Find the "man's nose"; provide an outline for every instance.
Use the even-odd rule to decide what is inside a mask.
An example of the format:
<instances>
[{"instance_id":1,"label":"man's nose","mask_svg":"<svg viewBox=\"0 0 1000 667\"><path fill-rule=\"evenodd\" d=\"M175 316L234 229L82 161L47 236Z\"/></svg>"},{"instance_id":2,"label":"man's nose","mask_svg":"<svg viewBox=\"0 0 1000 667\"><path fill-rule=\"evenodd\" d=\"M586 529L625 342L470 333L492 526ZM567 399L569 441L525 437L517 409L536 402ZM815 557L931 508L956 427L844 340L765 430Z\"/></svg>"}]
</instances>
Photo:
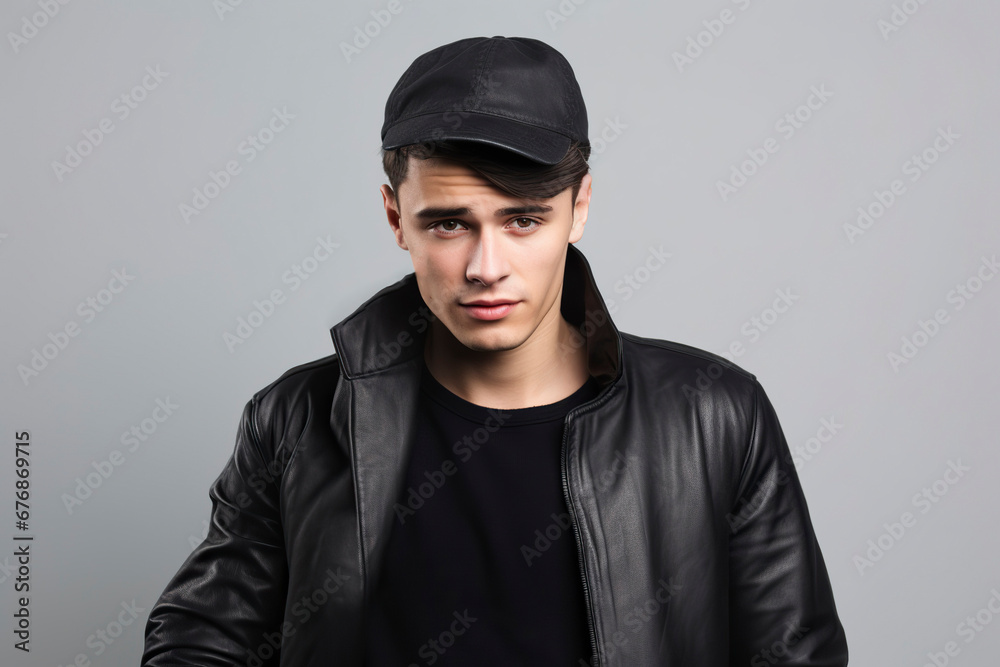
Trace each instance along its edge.
<instances>
[{"instance_id":1,"label":"man's nose","mask_svg":"<svg viewBox=\"0 0 1000 667\"><path fill-rule=\"evenodd\" d=\"M504 243L495 230L485 229L479 233L473 248L467 269L467 278L471 281L478 281L486 285L494 283L505 275L506 267Z\"/></svg>"}]
</instances>

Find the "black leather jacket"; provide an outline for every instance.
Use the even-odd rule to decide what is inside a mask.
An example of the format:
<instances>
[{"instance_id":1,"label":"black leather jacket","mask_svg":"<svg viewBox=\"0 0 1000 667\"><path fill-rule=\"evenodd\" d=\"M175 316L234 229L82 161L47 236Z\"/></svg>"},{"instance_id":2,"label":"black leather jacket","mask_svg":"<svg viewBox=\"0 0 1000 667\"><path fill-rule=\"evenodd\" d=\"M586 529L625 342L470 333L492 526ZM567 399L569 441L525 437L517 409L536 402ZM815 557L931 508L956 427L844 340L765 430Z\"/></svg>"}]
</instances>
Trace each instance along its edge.
<instances>
[{"instance_id":1,"label":"black leather jacket","mask_svg":"<svg viewBox=\"0 0 1000 667\"><path fill-rule=\"evenodd\" d=\"M786 665L834 667L848 664L847 644L803 493L775 412L755 376L715 355L688 346L619 332L610 318L583 253L569 245L561 309L567 320L580 326L579 344L587 346L590 370L603 386L598 397L571 410L564 421L562 482L577 547L595 665L701 667ZM360 666L365 603L379 573L411 445L424 333L432 320L411 273L370 298L331 330L337 354L292 369L252 397L245 407L232 456L210 490L212 514L208 538L190 554L149 613L142 664L150 667L192 665Z\"/></svg>"}]
</instances>

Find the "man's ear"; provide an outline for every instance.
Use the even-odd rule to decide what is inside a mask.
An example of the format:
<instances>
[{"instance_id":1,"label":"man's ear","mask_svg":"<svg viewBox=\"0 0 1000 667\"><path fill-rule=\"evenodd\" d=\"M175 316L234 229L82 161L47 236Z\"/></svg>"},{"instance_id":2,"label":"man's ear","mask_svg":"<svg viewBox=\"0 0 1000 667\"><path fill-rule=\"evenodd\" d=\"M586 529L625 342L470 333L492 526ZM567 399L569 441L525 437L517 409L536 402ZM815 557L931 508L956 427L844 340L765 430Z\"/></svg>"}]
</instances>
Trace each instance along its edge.
<instances>
[{"instance_id":1,"label":"man's ear","mask_svg":"<svg viewBox=\"0 0 1000 667\"><path fill-rule=\"evenodd\" d=\"M585 224L588 216L592 190L592 177L589 172L582 177L580 186L576 201L573 208L573 223L570 232L569 243L574 243L580 240L583 234Z\"/></svg>"},{"instance_id":2,"label":"man's ear","mask_svg":"<svg viewBox=\"0 0 1000 667\"><path fill-rule=\"evenodd\" d=\"M404 250L408 250L404 237L402 228L401 219L397 198L391 187L387 184L384 184L379 188L383 198L383 202L388 221L396 240L397 245Z\"/></svg>"}]
</instances>

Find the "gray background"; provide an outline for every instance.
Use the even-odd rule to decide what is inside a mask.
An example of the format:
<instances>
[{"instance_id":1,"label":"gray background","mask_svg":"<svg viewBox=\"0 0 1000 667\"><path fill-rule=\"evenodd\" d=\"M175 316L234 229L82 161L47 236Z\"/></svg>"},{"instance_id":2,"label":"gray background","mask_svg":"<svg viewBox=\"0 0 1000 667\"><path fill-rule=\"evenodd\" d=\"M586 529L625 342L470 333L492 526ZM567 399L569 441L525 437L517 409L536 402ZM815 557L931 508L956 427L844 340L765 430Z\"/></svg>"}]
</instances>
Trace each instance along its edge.
<instances>
[{"instance_id":1,"label":"gray background","mask_svg":"<svg viewBox=\"0 0 1000 667\"><path fill-rule=\"evenodd\" d=\"M69 2L47 18L37 1L12 0L0 10L3 153L0 265L3 324L0 431L3 435L0 664L67 665L80 653L101 665L137 665L148 609L201 536L209 515L208 489L231 454L240 411L250 396L288 368L334 352L328 330L377 290L413 270L407 254L395 245L382 210L378 151L385 97L411 60L435 46L469 36L530 36L549 42L570 59L587 100L594 148L592 207L581 243L620 330L725 353L736 340L745 345L736 362L757 375L774 403L790 446L808 453L799 470L849 641L852 665L922 665L951 640L961 649L949 665L994 666L1000 653L1000 619L963 636L958 625L984 607L1000 584L996 523L984 521L998 501L997 402L999 279L976 283L978 268L1000 251L996 213L999 8L991 2L896 1L898 30L884 31L895 9L892 1L651 3L589 1L480 3L408 0L349 62L342 50L389 2L338 4L245 0L223 12L209 2ZM12 557L15 429L32 431L32 653L14 651ZM222 336L275 288L287 297L246 342L230 350ZM231 159L243 169L190 223L178 212ZM340 247L295 292L281 277L327 236ZM779 147L736 192L723 199L717 185L771 137ZM117 448L125 460L71 513L63 498ZM237 151L241 142L267 125L275 107L295 116L251 163ZM17 370L71 321L80 329L42 371L24 381ZM119 438L168 398L179 407L132 453ZM851 239L846 229L897 178L906 188L877 221ZM123 269L135 278L90 322L77 308ZM73 171L57 176L54 166L106 118L114 127ZM132 601L144 611L100 656L93 635ZM940 308L948 318L907 363L893 367L889 360ZM933 146L939 127L959 136L914 183L904 163ZM913 497L942 478L950 460L969 469L932 504L916 504ZM124 119L115 100L143 83L147 66L165 74ZM644 273L650 245L672 254L662 269ZM880 537L891 547L868 568L856 563ZM775 123L796 110L808 119L789 137ZM916 519L897 540L882 533L906 511ZM701 32L702 53L680 68L675 60ZM777 289L798 297L786 311L771 319ZM816 110L800 110L814 86L831 94ZM960 308L952 290L965 283L980 290ZM715 37L705 25L726 10L732 21ZM839 425L825 443L815 439L825 418ZM754 316L771 322L755 341L748 335ZM645 281L630 295L622 288L627 275Z\"/></svg>"}]
</instances>

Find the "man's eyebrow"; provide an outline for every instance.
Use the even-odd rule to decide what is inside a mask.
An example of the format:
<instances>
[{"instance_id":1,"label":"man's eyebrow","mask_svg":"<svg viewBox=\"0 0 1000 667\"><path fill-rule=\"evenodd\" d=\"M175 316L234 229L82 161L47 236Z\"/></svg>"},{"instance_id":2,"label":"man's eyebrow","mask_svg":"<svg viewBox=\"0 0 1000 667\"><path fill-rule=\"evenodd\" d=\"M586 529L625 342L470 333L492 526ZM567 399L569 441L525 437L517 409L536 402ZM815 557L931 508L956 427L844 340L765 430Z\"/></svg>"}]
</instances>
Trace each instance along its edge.
<instances>
[{"instance_id":1,"label":"man's eyebrow","mask_svg":"<svg viewBox=\"0 0 1000 667\"><path fill-rule=\"evenodd\" d=\"M466 207L447 208L443 207L429 207L420 210L414 215L419 219L427 219L446 218L467 215L470 213L470 209ZM536 213L547 213L552 211L552 207L547 205L537 204L528 204L526 205L516 206L499 209L493 214L497 217L503 217L511 215L516 215Z\"/></svg>"}]
</instances>

